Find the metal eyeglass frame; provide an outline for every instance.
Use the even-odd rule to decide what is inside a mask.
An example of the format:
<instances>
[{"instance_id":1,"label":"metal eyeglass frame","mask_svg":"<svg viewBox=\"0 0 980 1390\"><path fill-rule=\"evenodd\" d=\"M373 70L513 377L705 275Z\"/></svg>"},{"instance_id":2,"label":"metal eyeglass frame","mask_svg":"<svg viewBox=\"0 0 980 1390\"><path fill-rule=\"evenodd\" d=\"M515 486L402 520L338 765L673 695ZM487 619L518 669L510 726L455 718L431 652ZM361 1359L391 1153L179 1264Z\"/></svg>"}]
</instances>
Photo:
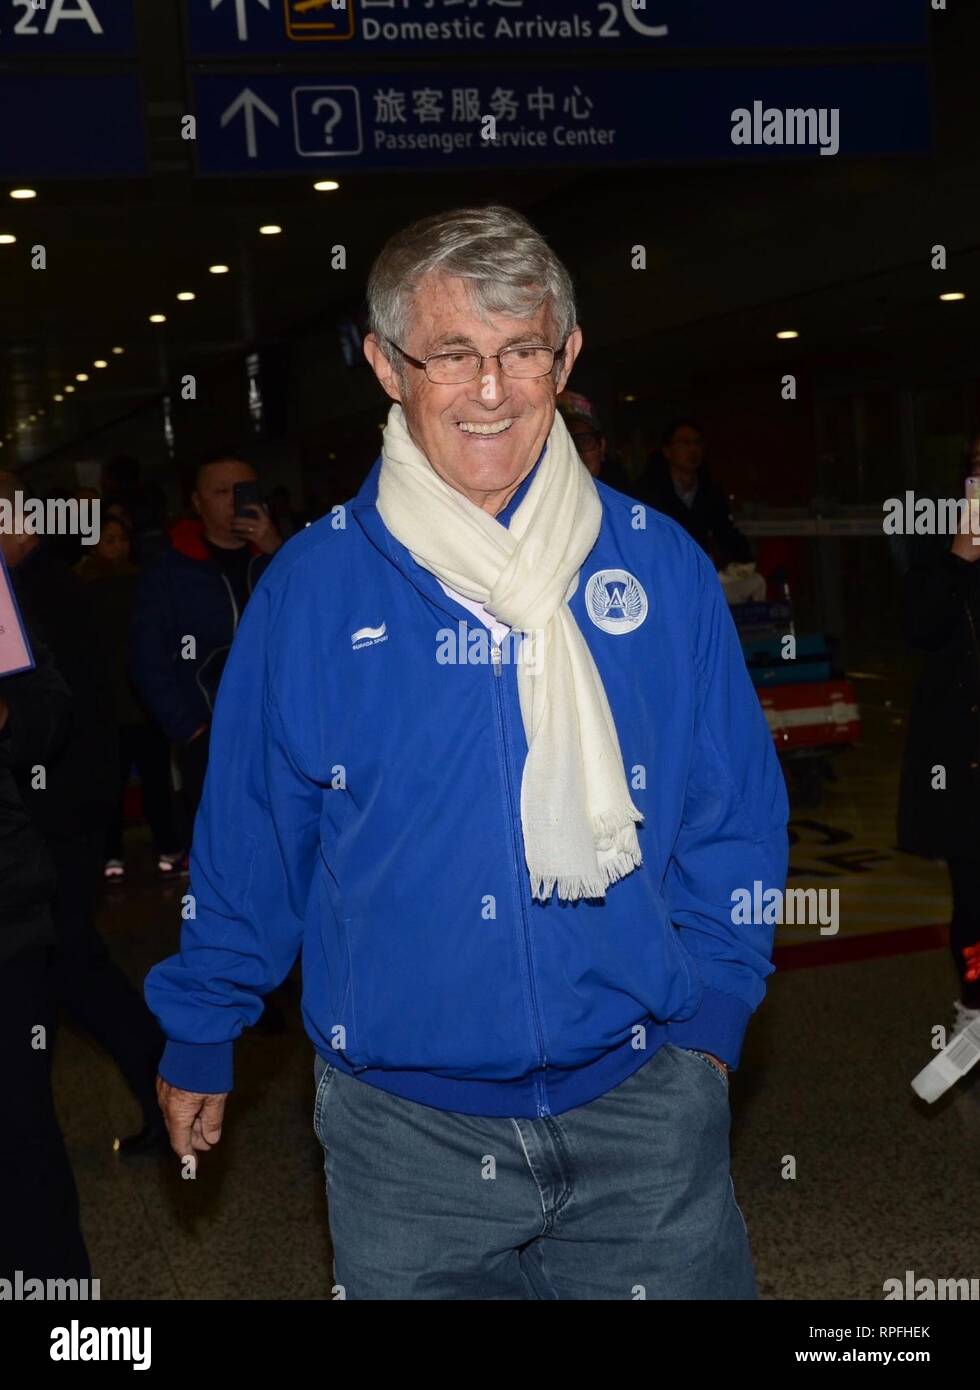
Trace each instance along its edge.
<instances>
[{"instance_id":1,"label":"metal eyeglass frame","mask_svg":"<svg viewBox=\"0 0 980 1390\"><path fill-rule=\"evenodd\" d=\"M417 359L409 354L391 338L386 340L412 365L425 371L428 379L432 381L427 369L428 362L444 357L466 354L480 359L477 368L471 376L456 382L433 382L433 384L465 384L481 376L484 363L489 360L497 360L503 375L515 380L536 380L547 376L554 368L555 363L567 346L567 340L557 348L541 343L517 344L505 348L494 354L478 354L475 349L460 349L459 353L451 351L432 354L425 359ZM508 373L500 359L508 353L529 348L538 349L545 348L553 353L551 365L543 372L531 377L515 377Z\"/></svg>"}]
</instances>

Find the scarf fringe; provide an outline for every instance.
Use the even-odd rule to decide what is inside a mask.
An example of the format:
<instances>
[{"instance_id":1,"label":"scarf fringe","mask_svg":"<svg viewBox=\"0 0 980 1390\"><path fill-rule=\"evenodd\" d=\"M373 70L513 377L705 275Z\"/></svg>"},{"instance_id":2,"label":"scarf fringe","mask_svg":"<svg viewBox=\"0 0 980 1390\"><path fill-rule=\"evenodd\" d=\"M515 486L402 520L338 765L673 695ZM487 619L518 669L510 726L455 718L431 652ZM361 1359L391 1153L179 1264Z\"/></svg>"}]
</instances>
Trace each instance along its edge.
<instances>
[{"instance_id":1,"label":"scarf fringe","mask_svg":"<svg viewBox=\"0 0 980 1390\"><path fill-rule=\"evenodd\" d=\"M603 898L608 887L642 865L642 852L638 849L634 851L622 851L603 863L598 876L583 877L574 875L531 875L532 898L542 901L548 901L557 886L559 899L574 901L584 898Z\"/></svg>"}]
</instances>

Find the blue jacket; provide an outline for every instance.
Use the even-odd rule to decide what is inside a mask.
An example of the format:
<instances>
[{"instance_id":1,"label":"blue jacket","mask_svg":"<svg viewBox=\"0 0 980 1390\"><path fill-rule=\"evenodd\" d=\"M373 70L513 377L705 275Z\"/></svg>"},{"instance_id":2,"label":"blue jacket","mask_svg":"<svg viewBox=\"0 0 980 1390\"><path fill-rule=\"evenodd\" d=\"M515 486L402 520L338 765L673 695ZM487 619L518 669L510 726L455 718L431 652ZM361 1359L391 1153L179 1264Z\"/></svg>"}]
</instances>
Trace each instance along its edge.
<instances>
[{"instance_id":1,"label":"blue jacket","mask_svg":"<svg viewBox=\"0 0 980 1390\"><path fill-rule=\"evenodd\" d=\"M599 483L604 520L570 605L605 683L635 804L646 816L639 833L644 865L610 888L604 900L531 900L518 802L526 750L514 663L487 659L486 632L386 530L375 507L379 461L341 519L326 518L297 536L276 556L248 607L222 681L190 866L195 917L183 923L180 953L150 971L145 996L168 1038L160 1073L173 1085L204 1093L231 1089L233 1040L262 1013L261 997L282 981L302 951L304 1021L316 1049L340 1069L391 1093L441 1109L490 1116L538 1117L587 1103L628 1078L664 1041L711 1052L736 1066L747 1021L765 993L773 928L732 925L733 890L784 886L787 853L785 784L718 580L702 550L674 523ZM462 623L474 661L441 663ZM500 517L505 525L530 484L529 476ZM603 609L628 595L627 608Z\"/></svg>"},{"instance_id":2,"label":"blue jacket","mask_svg":"<svg viewBox=\"0 0 980 1390\"><path fill-rule=\"evenodd\" d=\"M185 743L201 725L210 723L219 682L241 617L230 584L211 558L203 539L203 523L188 520L178 523L171 532L171 545L142 576L137 593L130 636L130 675L148 709L172 741ZM256 550L249 564L249 585L254 587L270 559ZM189 635L195 638L195 654L185 654L184 642Z\"/></svg>"}]
</instances>

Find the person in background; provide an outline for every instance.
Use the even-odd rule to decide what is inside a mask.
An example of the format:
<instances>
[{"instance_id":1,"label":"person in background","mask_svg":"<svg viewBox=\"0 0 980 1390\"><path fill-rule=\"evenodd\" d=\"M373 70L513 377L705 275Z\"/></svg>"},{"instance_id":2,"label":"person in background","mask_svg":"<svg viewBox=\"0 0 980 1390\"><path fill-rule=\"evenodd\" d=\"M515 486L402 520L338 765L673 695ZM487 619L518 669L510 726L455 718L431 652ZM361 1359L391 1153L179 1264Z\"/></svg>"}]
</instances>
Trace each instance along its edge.
<instances>
[{"instance_id":1,"label":"person in background","mask_svg":"<svg viewBox=\"0 0 980 1390\"><path fill-rule=\"evenodd\" d=\"M630 493L630 485L626 473L616 461L608 456L608 442L594 406L584 395L566 390L558 396L557 405L582 460L593 477L600 478L603 483L625 493Z\"/></svg>"},{"instance_id":2,"label":"person in background","mask_svg":"<svg viewBox=\"0 0 980 1390\"><path fill-rule=\"evenodd\" d=\"M71 695L36 633L27 629L36 664L35 669L0 679L0 1047L4 1100L3 1142L0 1146L0 1268L6 1278L19 1269L26 1278L89 1278L90 1265L79 1223L78 1195L52 1095L51 1065L53 1030L50 965L56 938L50 904L57 885L56 870L19 794L18 778L54 758L67 735L71 719ZM38 1046L40 1026L48 1035Z\"/></svg>"},{"instance_id":3,"label":"person in background","mask_svg":"<svg viewBox=\"0 0 980 1390\"><path fill-rule=\"evenodd\" d=\"M980 1017L980 562L980 546L969 532L969 519L965 528L951 540L931 538L913 548L911 563L905 576L907 641L925 654L910 713L901 780L898 815L898 845L903 851L947 861L953 899L950 944L961 992L954 1004L953 1036ZM980 435L967 448L966 475L980 478Z\"/></svg>"},{"instance_id":4,"label":"person in background","mask_svg":"<svg viewBox=\"0 0 980 1390\"><path fill-rule=\"evenodd\" d=\"M692 419L680 418L671 421L663 431L659 454L652 455L645 473L634 483L633 494L640 500L673 519L684 528L713 559L717 569L722 570L732 563L742 564L752 560L751 546L731 520L728 499L723 491L714 481L704 457L703 431Z\"/></svg>"},{"instance_id":5,"label":"person in background","mask_svg":"<svg viewBox=\"0 0 980 1390\"><path fill-rule=\"evenodd\" d=\"M117 515L130 527L133 559L143 568L155 562L168 546L165 521L166 511L166 496L159 484L142 482L140 461L130 455L118 455L103 463L101 479L103 496L102 516Z\"/></svg>"},{"instance_id":6,"label":"person in background","mask_svg":"<svg viewBox=\"0 0 980 1390\"><path fill-rule=\"evenodd\" d=\"M243 613L259 577L282 542L266 507L258 504L247 517L234 515L234 484L257 480L255 469L229 452L203 459L195 472L191 502L197 517L178 522L170 531L170 548L141 576L131 625L130 672L140 696L174 747L189 839L206 775L212 711L224 665Z\"/></svg>"},{"instance_id":7,"label":"person in background","mask_svg":"<svg viewBox=\"0 0 980 1390\"><path fill-rule=\"evenodd\" d=\"M88 589L41 537L33 533L0 531L0 544L25 621L47 647L72 696L72 716L66 740L44 768L43 781L27 773L21 774L20 789L25 805L54 862L58 881L52 905L57 942L52 973L54 1000L111 1055L142 1109L142 1129L119 1142L120 1151L128 1156L159 1147L161 1121L155 1095L155 1075L163 1044L162 1035L144 1002L110 956L95 924L103 871L106 825L115 808L118 788L118 754L108 673L112 663L92 609ZM0 473L0 497L12 502L22 483L16 474Z\"/></svg>"},{"instance_id":8,"label":"person in background","mask_svg":"<svg viewBox=\"0 0 980 1390\"><path fill-rule=\"evenodd\" d=\"M149 716L134 690L128 670L129 639L139 571L131 559L131 536L124 522L114 515L103 522L98 543L87 550L75 571L88 586L93 609L110 654L111 697L119 747L119 792L116 807L107 827L104 874L108 882L124 879L123 832L124 796L133 766L140 777L144 814L151 830L158 873L166 879L177 874L183 853L174 814L170 780L169 748L163 733Z\"/></svg>"}]
</instances>

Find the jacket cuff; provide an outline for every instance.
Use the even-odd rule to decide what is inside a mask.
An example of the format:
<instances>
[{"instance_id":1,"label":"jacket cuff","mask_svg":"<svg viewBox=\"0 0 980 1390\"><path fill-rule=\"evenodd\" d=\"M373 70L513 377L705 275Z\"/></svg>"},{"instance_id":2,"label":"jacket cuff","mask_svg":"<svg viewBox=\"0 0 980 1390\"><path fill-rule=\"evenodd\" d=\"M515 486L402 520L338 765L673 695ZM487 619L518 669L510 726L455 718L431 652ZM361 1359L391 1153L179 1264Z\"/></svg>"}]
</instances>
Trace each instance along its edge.
<instances>
[{"instance_id":1,"label":"jacket cuff","mask_svg":"<svg viewBox=\"0 0 980 1390\"><path fill-rule=\"evenodd\" d=\"M159 1066L159 1075L168 1083L183 1090L206 1094L221 1094L231 1091L233 1084L233 1042L193 1044L168 1039Z\"/></svg>"},{"instance_id":2,"label":"jacket cuff","mask_svg":"<svg viewBox=\"0 0 980 1390\"><path fill-rule=\"evenodd\" d=\"M691 1018L667 1024L667 1041L678 1047L708 1052L723 1061L733 1070L737 1067L746 1028L752 1012L750 1006L734 996L705 986L699 1009Z\"/></svg>"}]
</instances>

